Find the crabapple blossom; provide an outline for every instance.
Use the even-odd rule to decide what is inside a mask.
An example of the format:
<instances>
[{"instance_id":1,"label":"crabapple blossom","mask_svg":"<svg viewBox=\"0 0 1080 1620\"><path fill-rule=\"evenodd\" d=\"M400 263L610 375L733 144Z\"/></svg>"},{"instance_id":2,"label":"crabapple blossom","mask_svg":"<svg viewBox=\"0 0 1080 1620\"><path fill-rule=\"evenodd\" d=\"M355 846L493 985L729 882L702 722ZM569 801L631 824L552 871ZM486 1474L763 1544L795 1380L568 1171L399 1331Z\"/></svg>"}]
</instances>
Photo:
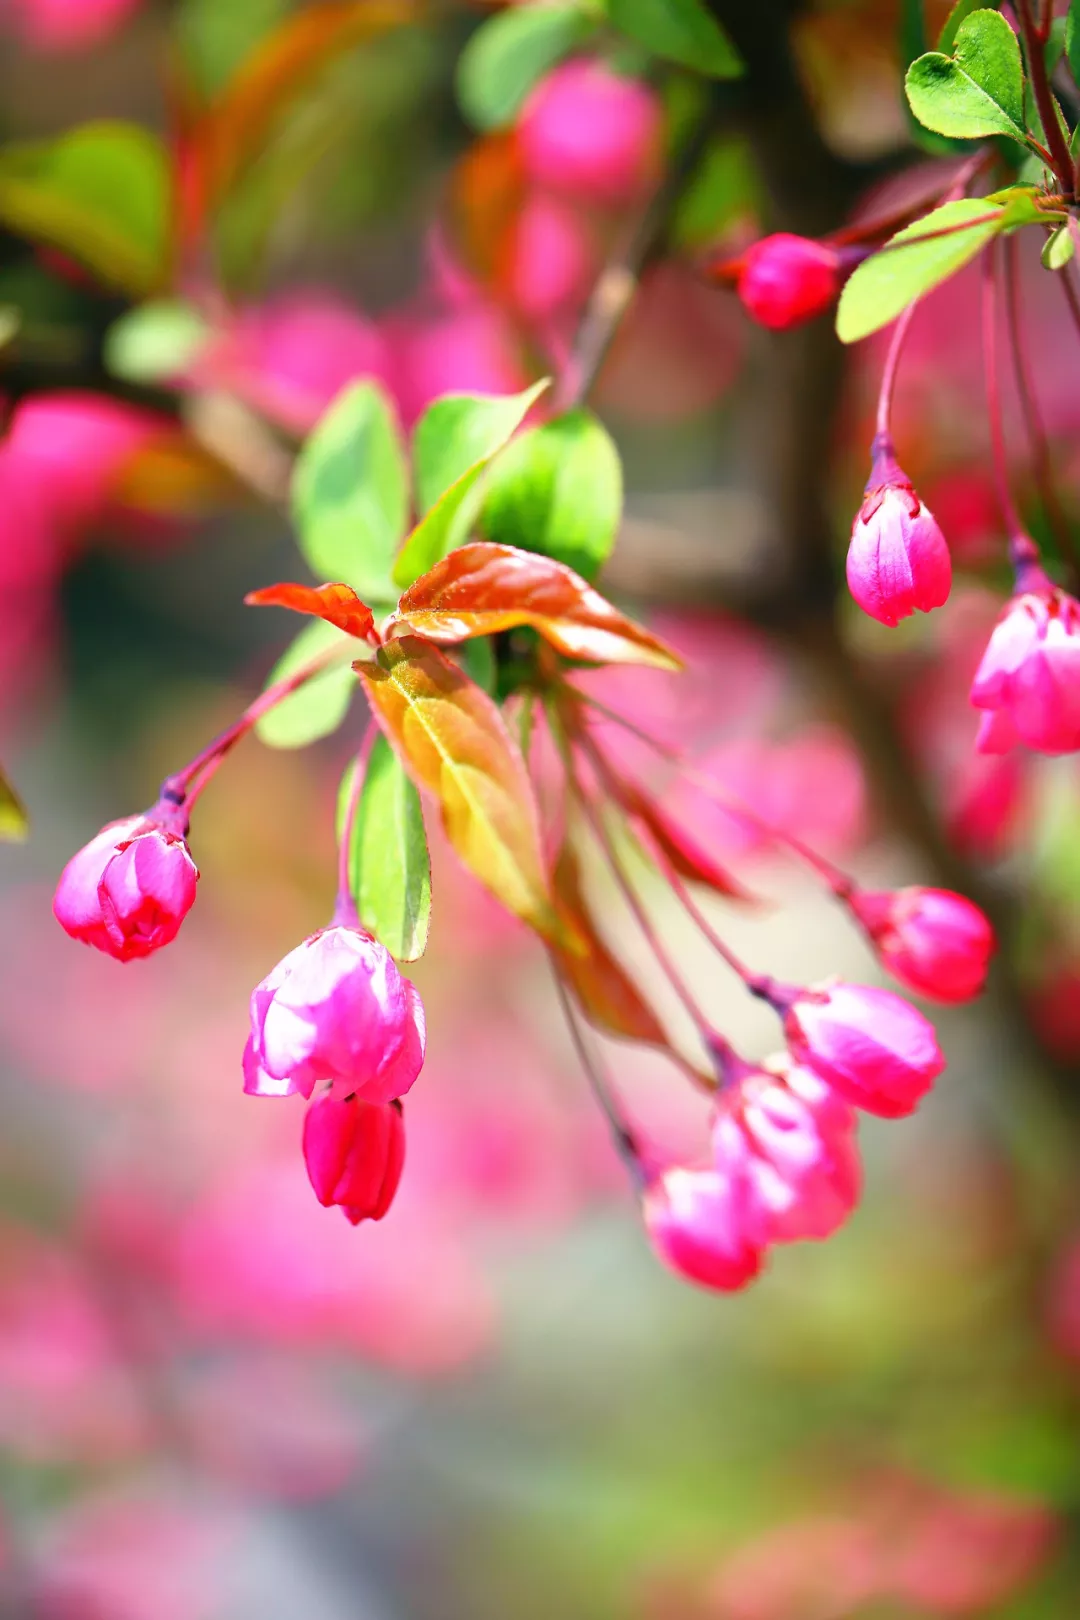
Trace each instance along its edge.
<instances>
[{"instance_id":1,"label":"crabapple blossom","mask_svg":"<svg viewBox=\"0 0 1080 1620\"><path fill-rule=\"evenodd\" d=\"M578 60L563 63L547 76L528 99L517 127L518 146L527 176L537 185L567 193L588 202L613 205L633 200L647 184L659 154L662 128L661 108L653 89L640 82L616 73L600 61Z\"/></svg>"},{"instance_id":2,"label":"crabapple blossom","mask_svg":"<svg viewBox=\"0 0 1080 1620\"><path fill-rule=\"evenodd\" d=\"M903 472L890 460L882 469L886 477L877 482L878 463L853 527L846 565L847 580L852 597L869 616L891 627L917 610L927 612L944 604L950 593L952 573L950 551L939 526Z\"/></svg>"},{"instance_id":3,"label":"crabapple blossom","mask_svg":"<svg viewBox=\"0 0 1080 1620\"><path fill-rule=\"evenodd\" d=\"M315 933L288 954L254 990L250 1001L251 1033L243 1057L244 1091L260 1096L310 1095L317 1083L328 1080L342 1097L355 1093L367 1103L388 1103L407 1092L421 1071L425 1049L425 1021L422 1001L412 984L402 977L386 949L359 927L335 923Z\"/></svg>"},{"instance_id":4,"label":"crabapple blossom","mask_svg":"<svg viewBox=\"0 0 1080 1620\"><path fill-rule=\"evenodd\" d=\"M856 891L849 900L852 911L871 936L883 965L910 990L947 1002L964 1002L982 992L996 941L991 924L979 907L962 895L946 890L910 885L895 891Z\"/></svg>"},{"instance_id":5,"label":"crabapple blossom","mask_svg":"<svg viewBox=\"0 0 1080 1620\"><path fill-rule=\"evenodd\" d=\"M737 1291L758 1275L763 1261L764 1241L748 1182L740 1172L733 1176L709 1166L691 1168L674 1165L657 1174L644 1194L643 1213L647 1233L656 1254L672 1272L706 1287L723 1291Z\"/></svg>"},{"instance_id":6,"label":"crabapple blossom","mask_svg":"<svg viewBox=\"0 0 1080 1620\"><path fill-rule=\"evenodd\" d=\"M1000 754L1019 744L1049 755L1063 754L1080 749L1080 602L1047 581L1011 598L995 627L978 668L971 690L971 703L983 713L977 747L981 753Z\"/></svg>"},{"instance_id":7,"label":"crabapple blossom","mask_svg":"<svg viewBox=\"0 0 1080 1620\"><path fill-rule=\"evenodd\" d=\"M68 934L122 961L145 957L174 939L194 899L199 875L177 818L176 826L166 826L151 816L136 815L108 825L67 863L60 878L53 901L54 914Z\"/></svg>"},{"instance_id":8,"label":"crabapple blossom","mask_svg":"<svg viewBox=\"0 0 1080 1620\"><path fill-rule=\"evenodd\" d=\"M365 1219L380 1220L387 1213L399 1185L405 1156L404 1116L400 1103L368 1103L355 1096L340 1100L325 1095L312 1103L304 1117L303 1150L308 1176L319 1202L325 1207L340 1206L353 1226Z\"/></svg>"},{"instance_id":9,"label":"crabapple blossom","mask_svg":"<svg viewBox=\"0 0 1080 1620\"><path fill-rule=\"evenodd\" d=\"M783 330L800 324L821 314L829 308L838 295L848 266L843 252L835 246L789 233L777 233L756 241L739 260L736 286L740 300L756 322L772 330Z\"/></svg>"},{"instance_id":10,"label":"crabapple blossom","mask_svg":"<svg viewBox=\"0 0 1080 1620\"><path fill-rule=\"evenodd\" d=\"M852 1108L812 1071L779 1061L776 1071L750 1070L722 1093L713 1126L713 1142L718 1170L745 1177L750 1186L762 1234L771 1242L830 1236L853 1209L860 1190L860 1166L855 1137L855 1116Z\"/></svg>"},{"instance_id":11,"label":"crabapple blossom","mask_svg":"<svg viewBox=\"0 0 1080 1620\"><path fill-rule=\"evenodd\" d=\"M856 1106L883 1117L900 1117L912 1112L945 1064L932 1024L916 1009L895 993L884 989L837 982L824 987L799 991L785 1006L785 1031L795 1063L807 1066Z\"/></svg>"}]
</instances>

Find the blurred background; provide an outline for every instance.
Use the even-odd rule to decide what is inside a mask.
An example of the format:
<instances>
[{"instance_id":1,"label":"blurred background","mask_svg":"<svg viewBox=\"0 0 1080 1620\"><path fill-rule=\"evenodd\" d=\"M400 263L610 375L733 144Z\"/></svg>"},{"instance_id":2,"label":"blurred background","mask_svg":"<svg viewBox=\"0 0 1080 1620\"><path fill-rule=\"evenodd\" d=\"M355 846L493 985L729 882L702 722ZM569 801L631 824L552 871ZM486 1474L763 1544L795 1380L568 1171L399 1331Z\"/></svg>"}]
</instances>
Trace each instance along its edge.
<instances>
[{"instance_id":1,"label":"blurred background","mask_svg":"<svg viewBox=\"0 0 1080 1620\"><path fill-rule=\"evenodd\" d=\"M0 392L0 757L31 812L30 840L0 846L0 1586L4 1615L89 1620L821 1620L970 1616L1066 1620L1080 1612L1080 1249L1077 1237L1080 845L1075 761L976 758L969 679L1007 586L987 465L972 281L965 274L925 301L902 367L895 428L901 457L952 543L958 578L946 609L886 633L837 597L843 547L865 474L881 348L875 339L841 360L827 322L777 337L757 331L700 264L774 227L818 232L940 182L941 162L912 150L899 96L900 16L880 0L728 8L769 20L774 50L730 91L591 396L625 457L626 515L605 585L685 652L690 674L592 675L604 698L695 755L764 814L871 881L947 881L991 905L1004 937L999 980L975 1007L935 1016L951 1065L916 1120L865 1123L866 1193L857 1215L829 1242L783 1248L744 1295L701 1294L660 1270L561 1027L542 952L435 844L433 943L414 973L429 1011L429 1062L411 1098L407 1177L388 1218L355 1230L313 1201L298 1148L303 1110L241 1095L249 988L327 915L333 897L333 801L362 716L302 753L245 742L208 791L192 830L201 900L169 951L124 967L67 939L49 909L61 864L106 821L130 812L256 693L286 642L279 618L242 609L244 592L300 569L283 502L294 447L348 380L377 377L408 423L448 388L509 391L564 365L599 266L633 228L680 129L700 114L700 83L615 46L553 70L508 131L478 135L461 112L455 64L486 8L329 7L264 0L0 0ZM877 977L866 946L808 876L760 847L750 827L699 800L690 807L719 854L775 903L718 913L732 945L782 978ZM1077 360L1057 294L1035 261L1021 264L1024 312L1066 520L1080 519ZM609 1042L609 1061L635 1115L673 1152L701 1145L705 1111L661 1058ZM687 970L728 1037L757 1057L776 1039L767 1014L681 936ZM786 184L769 155L770 84L789 119ZM89 148L56 143L93 124Z\"/></svg>"}]
</instances>

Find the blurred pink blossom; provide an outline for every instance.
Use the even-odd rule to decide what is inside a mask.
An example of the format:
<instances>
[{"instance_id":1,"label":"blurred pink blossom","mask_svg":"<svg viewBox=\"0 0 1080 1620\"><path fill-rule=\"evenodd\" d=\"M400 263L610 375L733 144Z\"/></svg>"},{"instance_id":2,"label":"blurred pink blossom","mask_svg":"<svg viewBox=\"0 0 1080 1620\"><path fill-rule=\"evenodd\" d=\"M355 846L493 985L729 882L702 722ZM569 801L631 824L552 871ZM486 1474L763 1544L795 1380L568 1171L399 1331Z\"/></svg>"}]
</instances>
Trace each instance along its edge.
<instances>
[{"instance_id":1,"label":"blurred pink blossom","mask_svg":"<svg viewBox=\"0 0 1080 1620\"><path fill-rule=\"evenodd\" d=\"M658 169L662 134L662 111L655 91L640 81L618 74L601 61L578 59L557 66L530 95L517 125L518 144L526 174L534 182L596 204L615 205L631 201L647 187Z\"/></svg>"},{"instance_id":2,"label":"blurred pink blossom","mask_svg":"<svg viewBox=\"0 0 1080 1620\"><path fill-rule=\"evenodd\" d=\"M0 7L0 25L8 20L18 34L34 49L44 51L76 50L99 43L126 21L138 8L143 0L4 0Z\"/></svg>"}]
</instances>

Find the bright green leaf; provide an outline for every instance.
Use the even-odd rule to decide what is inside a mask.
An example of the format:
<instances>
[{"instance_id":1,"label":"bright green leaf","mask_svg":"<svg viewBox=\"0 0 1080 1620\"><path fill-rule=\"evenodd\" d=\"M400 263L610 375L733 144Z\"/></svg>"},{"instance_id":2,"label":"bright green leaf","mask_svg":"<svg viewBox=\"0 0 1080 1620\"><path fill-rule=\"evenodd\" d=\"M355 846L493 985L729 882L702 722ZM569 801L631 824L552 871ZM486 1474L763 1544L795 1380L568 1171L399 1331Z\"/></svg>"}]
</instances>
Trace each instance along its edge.
<instances>
[{"instance_id":1,"label":"bright green leaf","mask_svg":"<svg viewBox=\"0 0 1080 1620\"><path fill-rule=\"evenodd\" d=\"M594 579L611 551L620 521L622 504L622 476L619 456L609 433L587 409L575 409L520 436L509 446L493 468L481 512L480 527L487 540L541 553L568 565L585 578Z\"/></svg>"},{"instance_id":2,"label":"bright green leaf","mask_svg":"<svg viewBox=\"0 0 1080 1620\"><path fill-rule=\"evenodd\" d=\"M460 649L462 664L469 678L491 697L497 694L498 672L494 649L493 639L489 636L480 636L465 642Z\"/></svg>"},{"instance_id":3,"label":"bright green leaf","mask_svg":"<svg viewBox=\"0 0 1080 1620\"><path fill-rule=\"evenodd\" d=\"M837 316L837 331L843 343L855 342L892 321L907 305L955 273L1005 227L1005 210L985 199L970 198L950 201L896 234L884 247L857 267L842 291Z\"/></svg>"},{"instance_id":4,"label":"bright green leaf","mask_svg":"<svg viewBox=\"0 0 1080 1620\"><path fill-rule=\"evenodd\" d=\"M467 119L480 131L507 127L513 122L532 88L547 72L595 31L597 22L577 5L536 3L509 7L484 20L470 39L459 60L456 81L458 100Z\"/></svg>"},{"instance_id":5,"label":"bright green leaf","mask_svg":"<svg viewBox=\"0 0 1080 1620\"><path fill-rule=\"evenodd\" d=\"M1076 82L1080 85L1080 0L1070 0L1069 10L1067 14L1064 47L1071 71Z\"/></svg>"},{"instance_id":6,"label":"bright green leaf","mask_svg":"<svg viewBox=\"0 0 1080 1620\"><path fill-rule=\"evenodd\" d=\"M345 718L358 683L349 660L365 651L363 645L323 620L317 619L305 625L271 671L266 683L267 688L286 678L332 645L339 644L342 650L341 662L332 664L266 713L256 724L256 733L267 746L284 749L299 748L335 731Z\"/></svg>"},{"instance_id":7,"label":"bright green leaf","mask_svg":"<svg viewBox=\"0 0 1080 1620\"><path fill-rule=\"evenodd\" d=\"M1055 271L1063 269L1073 257L1075 249L1073 239L1067 224L1063 224L1048 238L1042 249L1041 258L1043 266L1048 270Z\"/></svg>"},{"instance_id":8,"label":"bright green leaf","mask_svg":"<svg viewBox=\"0 0 1080 1620\"><path fill-rule=\"evenodd\" d=\"M978 9L962 20L956 35L952 57L935 51L918 58L908 70L905 85L908 101L914 114L925 127L943 135L968 139L1002 134L1022 142L1026 136L1024 120L1024 77L1018 40L1003 16L997 11Z\"/></svg>"},{"instance_id":9,"label":"bright green leaf","mask_svg":"<svg viewBox=\"0 0 1080 1620\"><path fill-rule=\"evenodd\" d=\"M0 148L0 221L14 231L46 242L74 256L105 281L139 297L164 285L168 270L170 189L167 159L160 139L137 125L116 121L86 123L52 140L16 143Z\"/></svg>"},{"instance_id":10,"label":"bright green leaf","mask_svg":"<svg viewBox=\"0 0 1080 1620\"><path fill-rule=\"evenodd\" d=\"M349 385L334 401L303 445L296 463L292 485L292 503L300 550L319 579L348 582L364 600L387 601L394 595L389 578L394 555L406 527L408 512L407 468L393 407L377 383L362 382Z\"/></svg>"},{"instance_id":11,"label":"bright green leaf","mask_svg":"<svg viewBox=\"0 0 1080 1620\"><path fill-rule=\"evenodd\" d=\"M26 838L29 827L28 817L22 802L2 770L0 768L0 841L21 841Z\"/></svg>"},{"instance_id":12,"label":"bright green leaf","mask_svg":"<svg viewBox=\"0 0 1080 1620\"><path fill-rule=\"evenodd\" d=\"M414 439L414 459L419 509L425 514L405 543L392 572L395 582L403 587L410 584L466 538L480 504L479 480L493 457L505 447L548 382L547 378L515 396L454 394L436 401L420 419Z\"/></svg>"},{"instance_id":13,"label":"bright green leaf","mask_svg":"<svg viewBox=\"0 0 1080 1620\"><path fill-rule=\"evenodd\" d=\"M385 737L378 733L373 743L350 840L349 861L350 886L361 920L398 961L415 961L426 949L430 918L431 898L430 862L421 804L417 791ZM354 762L346 769L339 792L337 821L338 839L342 834L356 766Z\"/></svg>"},{"instance_id":14,"label":"bright green leaf","mask_svg":"<svg viewBox=\"0 0 1080 1620\"><path fill-rule=\"evenodd\" d=\"M974 11L986 8L983 0L956 0L943 25L936 46L937 51L949 56L953 54L957 34L961 25Z\"/></svg>"},{"instance_id":15,"label":"bright green leaf","mask_svg":"<svg viewBox=\"0 0 1080 1620\"><path fill-rule=\"evenodd\" d=\"M744 71L741 59L725 33L701 0L607 0L607 11L613 25L656 55L713 78L726 79L738 77Z\"/></svg>"},{"instance_id":16,"label":"bright green leaf","mask_svg":"<svg viewBox=\"0 0 1080 1620\"><path fill-rule=\"evenodd\" d=\"M198 352L208 333L207 323L191 305L179 300L161 299L149 301L133 309L114 322L106 334L103 349L104 363L113 376L137 383L157 383L175 378Z\"/></svg>"}]
</instances>

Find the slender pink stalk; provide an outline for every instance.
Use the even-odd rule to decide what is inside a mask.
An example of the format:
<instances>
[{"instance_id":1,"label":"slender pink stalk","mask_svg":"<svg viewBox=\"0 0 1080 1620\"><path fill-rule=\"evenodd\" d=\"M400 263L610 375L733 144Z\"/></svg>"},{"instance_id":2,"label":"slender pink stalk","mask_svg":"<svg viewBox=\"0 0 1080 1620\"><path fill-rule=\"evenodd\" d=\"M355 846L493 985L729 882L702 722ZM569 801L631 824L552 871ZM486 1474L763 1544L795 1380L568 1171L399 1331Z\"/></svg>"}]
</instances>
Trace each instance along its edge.
<instances>
[{"instance_id":1,"label":"slender pink stalk","mask_svg":"<svg viewBox=\"0 0 1080 1620\"><path fill-rule=\"evenodd\" d=\"M1024 45L1030 84L1049 149L1047 156L1050 166L1060 182L1064 196L1071 201L1073 194L1073 163L1066 139L1059 124L1057 110L1046 69L1044 46L1048 37L1049 16L1045 33L1037 21L1031 0L1017 0L1017 13ZM1033 139L1030 144L1038 148Z\"/></svg>"},{"instance_id":2,"label":"slender pink stalk","mask_svg":"<svg viewBox=\"0 0 1080 1620\"><path fill-rule=\"evenodd\" d=\"M1038 561L1038 548L1027 533L1010 488L1003 426L997 334L997 268L995 244L991 244L984 258L982 285L982 327L986 392L992 452L992 465L997 499L1008 531L1010 557L1017 570Z\"/></svg>"},{"instance_id":3,"label":"slender pink stalk","mask_svg":"<svg viewBox=\"0 0 1080 1620\"><path fill-rule=\"evenodd\" d=\"M891 440L890 422L896 377L900 357L917 305L917 299L907 306L895 323L880 385L876 418L876 441Z\"/></svg>"},{"instance_id":4,"label":"slender pink stalk","mask_svg":"<svg viewBox=\"0 0 1080 1620\"><path fill-rule=\"evenodd\" d=\"M343 658L340 647L332 646L314 657L287 677L268 688L253 701L232 724L216 736L180 771L164 780L161 790L161 798L173 804L193 805L227 754L257 723L264 715L310 680Z\"/></svg>"},{"instance_id":5,"label":"slender pink stalk","mask_svg":"<svg viewBox=\"0 0 1080 1620\"><path fill-rule=\"evenodd\" d=\"M333 922L356 926L358 918L351 882L351 852L352 836L366 775L367 767L377 728L373 722L369 721L354 762L338 849L338 883Z\"/></svg>"},{"instance_id":6,"label":"slender pink stalk","mask_svg":"<svg viewBox=\"0 0 1080 1620\"><path fill-rule=\"evenodd\" d=\"M627 1170L636 1188L640 1190L647 1178L640 1155L636 1135L625 1116L611 1084L594 1052L590 1049L576 1009L560 976L553 963L553 973L556 990L575 1050L595 1100L608 1126L614 1147Z\"/></svg>"}]
</instances>

